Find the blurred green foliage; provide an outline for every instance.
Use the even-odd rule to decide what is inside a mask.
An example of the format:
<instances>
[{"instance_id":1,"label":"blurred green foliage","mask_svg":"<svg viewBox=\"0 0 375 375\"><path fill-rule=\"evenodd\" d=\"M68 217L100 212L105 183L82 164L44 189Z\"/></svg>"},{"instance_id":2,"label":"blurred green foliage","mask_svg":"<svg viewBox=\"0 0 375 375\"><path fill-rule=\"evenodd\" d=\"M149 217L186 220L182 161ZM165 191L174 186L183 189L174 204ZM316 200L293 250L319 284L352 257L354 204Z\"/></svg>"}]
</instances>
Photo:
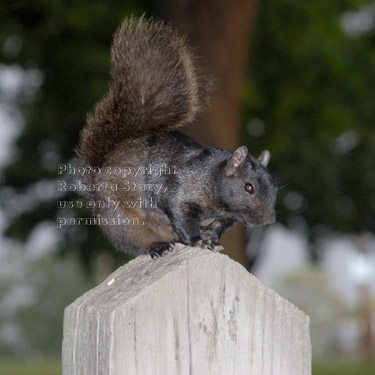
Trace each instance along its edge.
<instances>
[{"instance_id":1,"label":"blurred green foliage","mask_svg":"<svg viewBox=\"0 0 375 375\"><path fill-rule=\"evenodd\" d=\"M147 1L129 0L125 2L120 0L100 1L68 1L62 0L0 1L0 64L9 65L19 65L24 69L38 69L42 74L42 83L35 97L27 101L22 94L18 96L18 104L25 119L25 125L16 143L17 151L16 156L8 166L2 171L1 182L12 189L3 190L1 197L5 211L12 219L6 231L9 236L25 240L33 229L43 220L54 220L58 216L62 216L56 205L56 198L38 201L31 189L39 181L57 180L57 164L67 162L73 157L80 131L85 121L86 115L107 89L110 78L110 46L114 32L125 17L133 14L140 15L145 11ZM89 266L97 253L105 249L113 249L98 229L92 227L88 230L82 226L78 231L73 227L63 230L64 236L59 245L61 252L68 250L80 254L81 260ZM29 207L17 197L29 194L29 200L37 203ZM77 198L76 194L68 193L59 199L72 200ZM39 185L39 195L43 195L44 185ZM123 259L117 251L115 257ZM81 211L80 216L86 214Z\"/></svg>"},{"instance_id":2,"label":"blurred green foliage","mask_svg":"<svg viewBox=\"0 0 375 375\"><path fill-rule=\"evenodd\" d=\"M245 93L246 117L250 118L248 142L251 150L258 154L263 147L269 148L273 156L270 167L282 186L287 185L279 191L278 220L289 225L305 223L312 238L327 231L357 232L375 229L375 66L375 46L374 29L358 35L348 35L343 26L343 16L360 11L362 5L370 5L369 1L356 0L333 2L322 0L304 2L289 0L269 0L262 3L252 46L250 68Z\"/></svg>"},{"instance_id":3,"label":"blurred green foliage","mask_svg":"<svg viewBox=\"0 0 375 375\"><path fill-rule=\"evenodd\" d=\"M291 226L305 223L312 238L326 231L356 232L374 229L375 195L375 134L374 130L375 110L375 63L374 32L368 32L358 36L349 36L344 32L341 22L344 12L357 10L370 1L359 0L302 2L295 0L268 0L261 3L252 46L249 73L244 92L244 118L250 119L246 138L252 152L257 155L264 147L272 151L271 169L282 187L279 197L278 220ZM55 198L39 200L34 197L32 188L38 183L57 180L56 163L66 163L71 158L87 113L107 89L110 76L109 51L112 36L122 19L131 14L154 14L158 2L129 0L125 2L120 0L68 1L61 0L7 1L2 0L0 18L0 65L20 65L24 69L36 69L42 73L42 82L36 96L29 98L19 94L18 104L25 119L25 125L16 143L17 155L1 174L1 182L9 188L1 191L3 207L11 218L6 233L24 241L34 227L43 220L54 220L59 214ZM61 251L71 250L78 253L86 264L102 249L112 248L95 227L67 228L59 245ZM20 207L24 201L18 198L22 194L35 203L30 207ZM75 194L67 194L59 199L69 200L77 198ZM41 184L37 188L41 196L45 187Z\"/></svg>"},{"instance_id":4,"label":"blurred green foliage","mask_svg":"<svg viewBox=\"0 0 375 375\"><path fill-rule=\"evenodd\" d=\"M93 287L98 281L89 278L81 271L79 265L69 257L56 259L55 253L50 252L37 256L23 255L23 263L19 260L21 249L13 248L6 255L2 254L1 263L7 265L9 272L3 269L0 275L0 326L0 357L42 358L44 356L58 356L61 352L62 332L64 312L64 308L85 292Z\"/></svg>"}]
</instances>

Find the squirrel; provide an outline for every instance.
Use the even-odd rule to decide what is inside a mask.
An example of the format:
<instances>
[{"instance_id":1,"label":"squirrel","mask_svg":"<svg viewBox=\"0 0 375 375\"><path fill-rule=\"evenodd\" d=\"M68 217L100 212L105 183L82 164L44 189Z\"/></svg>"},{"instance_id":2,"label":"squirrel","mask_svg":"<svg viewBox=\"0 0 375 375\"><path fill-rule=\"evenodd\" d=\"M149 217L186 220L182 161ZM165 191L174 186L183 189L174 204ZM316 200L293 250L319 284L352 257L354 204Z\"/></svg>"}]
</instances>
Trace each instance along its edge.
<instances>
[{"instance_id":1,"label":"squirrel","mask_svg":"<svg viewBox=\"0 0 375 375\"><path fill-rule=\"evenodd\" d=\"M88 175L85 184L116 187L112 189L91 189L90 198L100 201L107 199L118 204L117 209L106 207L93 207L94 216L125 222L132 220L130 225L101 225L101 228L117 248L129 254L149 253L154 259L170 251L177 242L215 251L223 250L218 241L223 233L238 221L249 227L269 224L275 221L275 204L277 188L266 168L271 154L265 149L257 159L250 155L246 146L241 146L233 152L219 148L206 148L176 129L192 123L206 103L208 82L197 66L195 58L182 37L169 26L161 22L142 18L125 20L115 34L111 52L112 64L112 83L108 92L96 106L94 112L88 115L86 124L80 133L80 141L76 151L76 162L80 165L100 169L101 173ZM117 171L128 171L125 177Z\"/></svg>"}]
</instances>

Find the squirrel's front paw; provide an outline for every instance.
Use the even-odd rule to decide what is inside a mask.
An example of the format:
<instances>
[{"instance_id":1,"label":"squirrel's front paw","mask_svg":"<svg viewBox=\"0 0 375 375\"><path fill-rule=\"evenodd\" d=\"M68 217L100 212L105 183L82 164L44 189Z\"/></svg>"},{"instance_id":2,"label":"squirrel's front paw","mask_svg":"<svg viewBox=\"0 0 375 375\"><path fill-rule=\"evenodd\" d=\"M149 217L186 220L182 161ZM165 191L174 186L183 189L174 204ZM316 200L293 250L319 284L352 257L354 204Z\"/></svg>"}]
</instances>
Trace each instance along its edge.
<instances>
[{"instance_id":1,"label":"squirrel's front paw","mask_svg":"<svg viewBox=\"0 0 375 375\"><path fill-rule=\"evenodd\" d=\"M193 242L193 244L194 247L199 247L203 249L209 249L209 243L205 241L201 240L203 239L199 239Z\"/></svg>"},{"instance_id":2,"label":"squirrel's front paw","mask_svg":"<svg viewBox=\"0 0 375 375\"><path fill-rule=\"evenodd\" d=\"M224 247L217 243L210 240L203 241L201 238L194 243L194 246L201 247L199 248L205 249L212 250L210 251L217 252L221 251L225 248Z\"/></svg>"},{"instance_id":3,"label":"squirrel's front paw","mask_svg":"<svg viewBox=\"0 0 375 375\"><path fill-rule=\"evenodd\" d=\"M152 244L149 252L149 253L152 259L156 259L163 256L167 253L173 250L173 243L165 242L159 242Z\"/></svg>"},{"instance_id":4,"label":"squirrel's front paw","mask_svg":"<svg viewBox=\"0 0 375 375\"><path fill-rule=\"evenodd\" d=\"M212 250L214 252L219 252L225 249L224 248L222 245L221 245L217 243L216 243L212 245L211 244L212 248L209 250Z\"/></svg>"}]
</instances>

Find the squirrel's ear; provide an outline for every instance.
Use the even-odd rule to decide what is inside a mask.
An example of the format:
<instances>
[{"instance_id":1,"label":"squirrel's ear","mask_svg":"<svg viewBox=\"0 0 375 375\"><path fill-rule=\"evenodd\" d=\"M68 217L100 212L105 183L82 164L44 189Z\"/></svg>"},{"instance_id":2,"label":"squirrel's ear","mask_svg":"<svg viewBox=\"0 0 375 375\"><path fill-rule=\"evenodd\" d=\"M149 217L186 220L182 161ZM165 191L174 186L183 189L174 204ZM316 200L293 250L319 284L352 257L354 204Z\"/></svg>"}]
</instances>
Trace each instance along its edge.
<instances>
[{"instance_id":1,"label":"squirrel's ear","mask_svg":"<svg viewBox=\"0 0 375 375\"><path fill-rule=\"evenodd\" d=\"M267 150L262 151L262 152L258 158L258 160L262 166L266 168L270 160L271 156L269 151Z\"/></svg>"},{"instance_id":2,"label":"squirrel's ear","mask_svg":"<svg viewBox=\"0 0 375 375\"><path fill-rule=\"evenodd\" d=\"M225 171L227 177L232 176L236 173L237 169L245 162L248 152L248 150L246 146L242 146L240 147L234 151L230 159L228 160Z\"/></svg>"}]
</instances>

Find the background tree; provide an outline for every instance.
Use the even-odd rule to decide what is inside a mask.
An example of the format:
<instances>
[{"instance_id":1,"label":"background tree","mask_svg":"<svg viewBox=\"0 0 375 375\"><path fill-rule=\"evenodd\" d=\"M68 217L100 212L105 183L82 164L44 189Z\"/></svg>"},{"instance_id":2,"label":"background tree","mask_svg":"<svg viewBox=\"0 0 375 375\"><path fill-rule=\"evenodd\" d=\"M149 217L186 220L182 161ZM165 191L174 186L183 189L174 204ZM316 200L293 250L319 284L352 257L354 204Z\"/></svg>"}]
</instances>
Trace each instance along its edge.
<instances>
[{"instance_id":1,"label":"background tree","mask_svg":"<svg viewBox=\"0 0 375 375\"><path fill-rule=\"evenodd\" d=\"M161 15L173 24L182 34L187 36L191 45L195 48L201 64L214 81L214 86L209 108L194 126L189 127L183 130L206 147L220 147L233 150L241 145L241 114L242 94L244 83L251 35L257 12L257 0L240 0L220 1L206 0L197 1L179 0L162 0ZM227 231L220 242L224 245L225 249L232 258L245 266L249 266L245 251L245 244L244 227L240 224L236 224L231 230Z\"/></svg>"}]
</instances>

